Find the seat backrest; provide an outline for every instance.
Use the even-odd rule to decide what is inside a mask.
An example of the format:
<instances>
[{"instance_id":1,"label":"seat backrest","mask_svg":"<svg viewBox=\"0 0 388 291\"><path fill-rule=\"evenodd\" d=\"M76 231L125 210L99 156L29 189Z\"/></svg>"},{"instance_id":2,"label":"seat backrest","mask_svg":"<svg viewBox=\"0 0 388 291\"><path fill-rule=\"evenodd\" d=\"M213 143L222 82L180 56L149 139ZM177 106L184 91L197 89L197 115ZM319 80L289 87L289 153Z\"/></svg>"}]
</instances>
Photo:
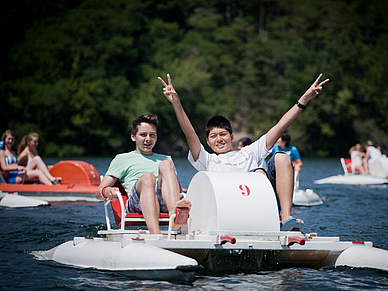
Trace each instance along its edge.
<instances>
[{"instance_id":1,"label":"seat backrest","mask_svg":"<svg viewBox=\"0 0 388 291\"><path fill-rule=\"evenodd\" d=\"M121 220L122 212L119 199L115 201L111 201L112 210L114 215L116 225L119 226L121 226ZM125 208L128 198L127 193L121 183L117 181L114 186L114 187L118 187L122 195L124 206Z\"/></svg>"},{"instance_id":2,"label":"seat backrest","mask_svg":"<svg viewBox=\"0 0 388 291\"><path fill-rule=\"evenodd\" d=\"M0 166L0 183L7 184L7 182L5 174L2 170Z\"/></svg>"},{"instance_id":3,"label":"seat backrest","mask_svg":"<svg viewBox=\"0 0 388 291\"><path fill-rule=\"evenodd\" d=\"M146 225L145 220L143 214L137 213L126 213L125 220L124 218L125 224L125 226L144 226ZM119 227L121 226L122 215L122 211L120 201L119 199L114 202L111 201L112 210L115 220L116 225ZM122 185L118 180L114 185L114 187L118 187L121 193L124 204L123 206L126 207L127 203L128 197L127 193ZM160 221L160 225L168 225L168 221L169 217L168 213L160 213L159 218Z\"/></svg>"},{"instance_id":4,"label":"seat backrest","mask_svg":"<svg viewBox=\"0 0 388 291\"><path fill-rule=\"evenodd\" d=\"M351 165L351 159L340 158L340 161L345 174L348 174L352 172Z\"/></svg>"},{"instance_id":5,"label":"seat backrest","mask_svg":"<svg viewBox=\"0 0 388 291\"><path fill-rule=\"evenodd\" d=\"M361 171L357 170L353 171L352 163L350 158L341 158L340 160L345 174L355 173L359 173Z\"/></svg>"}]
</instances>

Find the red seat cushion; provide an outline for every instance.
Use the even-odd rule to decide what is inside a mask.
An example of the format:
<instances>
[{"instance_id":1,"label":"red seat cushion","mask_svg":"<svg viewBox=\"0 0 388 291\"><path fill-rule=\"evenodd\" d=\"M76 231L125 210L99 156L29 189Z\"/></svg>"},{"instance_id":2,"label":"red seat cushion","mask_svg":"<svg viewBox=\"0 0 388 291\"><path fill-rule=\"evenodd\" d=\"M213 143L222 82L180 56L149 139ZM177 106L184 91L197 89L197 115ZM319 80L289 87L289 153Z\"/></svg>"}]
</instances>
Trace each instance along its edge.
<instances>
[{"instance_id":1,"label":"red seat cushion","mask_svg":"<svg viewBox=\"0 0 388 291\"><path fill-rule=\"evenodd\" d=\"M117 226L121 226L121 213L122 213L119 200L117 200L114 202L111 201L112 209L114 215L115 221ZM123 187L120 182L117 181L114 186L114 187L118 187L122 195L124 206L125 208L128 198L127 193ZM144 226L146 225L145 221L126 221L124 226ZM143 214L139 213L126 213L126 218L144 218ZM160 213L158 218L169 218L169 214L167 213ZM162 221L164 222L160 222L160 225L168 225L168 221Z\"/></svg>"}]
</instances>

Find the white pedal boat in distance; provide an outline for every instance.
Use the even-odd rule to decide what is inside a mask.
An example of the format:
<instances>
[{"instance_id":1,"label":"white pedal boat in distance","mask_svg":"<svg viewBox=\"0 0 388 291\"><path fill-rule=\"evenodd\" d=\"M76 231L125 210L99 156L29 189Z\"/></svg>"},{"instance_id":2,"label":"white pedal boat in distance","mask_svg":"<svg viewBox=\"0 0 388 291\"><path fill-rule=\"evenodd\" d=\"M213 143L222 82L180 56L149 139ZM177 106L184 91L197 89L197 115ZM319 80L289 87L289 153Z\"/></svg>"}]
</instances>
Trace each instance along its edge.
<instances>
[{"instance_id":1,"label":"white pedal boat in distance","mask_svg":"<svg viewBox=\"0 0 388 291\"><path fill-rule=\"evenodd\" d=\"M181 232L174 232L169 229L166 234L152 235L143 230L125 229L125 224L133 221L125 216L125 209L121 213L120 229L111 229L108 211L109 201L105 202L107 229L99 231L100 237L77 237L50 250L35 252L35 256L40 259L53 260L59 263L80 268L93 268L101 270L124 271L128 274L149 279L168 277L174 274L199 270L201 265L205 268L204 272L220 274L242 272L256 272L260 270L277 269L291 267L305 267L318 269L327 266L342 266L374 268L388 271L388 250L374 248L372 242L340 241L339 237L320 237L315 233L304 233L298 230L280 231L278 207L273 190L268 180L264 176L251 173L198 172L193 178L188 189L187 197L192 203L192 207L187 225L183 226ZM124 202L120 196L120 203Z\"/></svg>"},{"instance_id":2,"label":"white pedal boat in distance","mask_svg":"<svg viewBox=\"0 0 388 291\"><path fill-rule=\"evenodd\" d=\"M323 204L322 200L317 193L316 193L311 189L300 189L299 186L299 172L296 171L294 174L294 186L293 201L293 205L298 206L315 206Z\"/></svg>"},{"instance_id":3,"label":"white pedal boat in distance","mask_svg":"<svg viewBox=\"0 0 388 291\"><path fill-rule=\"evenodd\" d=\"M342 158L340 160L344 173L343 175L338 175L325 178L314 181L315 184L335 184L358 185L371 185L388 184L388 157L384 157L370 163L370 175L365 175L357 173L352 168L350 159L346 159Z\"/></svg>"}]
</instances>

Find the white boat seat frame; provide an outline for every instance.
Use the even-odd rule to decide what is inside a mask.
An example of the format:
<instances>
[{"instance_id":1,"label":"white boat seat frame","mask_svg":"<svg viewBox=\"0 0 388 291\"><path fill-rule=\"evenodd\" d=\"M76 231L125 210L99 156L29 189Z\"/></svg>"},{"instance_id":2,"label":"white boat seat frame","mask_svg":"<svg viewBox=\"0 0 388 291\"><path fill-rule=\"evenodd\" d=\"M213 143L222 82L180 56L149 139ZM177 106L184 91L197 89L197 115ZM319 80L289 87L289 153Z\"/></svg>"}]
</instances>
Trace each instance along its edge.
<instances>
[{"instance_id":1,"label":"white boat seat frame","mask_svg":"<svg viewBox=\"0 0 388 291\"><path fill-rule=\"evenodd\" d=\"M121 222L120 229L116 230L112 229L110 220L108 207L111 203L111 201L106 199L104 201L104 206L105 216L107 227L107 232L109 232L113 231L116 233L126 233L125 227L125 223L128 222L138 222L140 221L145 223L145 221L144 217L142 218L138 218L126 217L126 208L121 194L119 192L117 196L118 196L121 210ZM178 234L178 231L176 231L172 230L172 224L176 216L175 212L168 218L159 218L159 222L169 222L167 234L168 235L168 239L171 239L171 236L174 235ZM190 225L190 216L188 219L188 225Z\"/></svg>"}]
</instances>

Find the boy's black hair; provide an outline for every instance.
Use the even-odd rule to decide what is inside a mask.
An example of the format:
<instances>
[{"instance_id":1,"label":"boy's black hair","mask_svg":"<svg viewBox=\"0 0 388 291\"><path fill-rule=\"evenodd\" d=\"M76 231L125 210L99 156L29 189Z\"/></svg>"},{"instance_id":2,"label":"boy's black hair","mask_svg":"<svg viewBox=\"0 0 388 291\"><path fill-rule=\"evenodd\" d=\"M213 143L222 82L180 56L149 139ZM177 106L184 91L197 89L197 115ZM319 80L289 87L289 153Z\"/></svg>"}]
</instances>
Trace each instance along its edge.
<instances>
[{"instance_id":1,"label":"boy's black hair","mask_svg":"<svg viewBox=\"0 0 388 291\"><path fill-rule=\"evenodd\" d=\"M132 129L131 134L134 136L136 136L138 129L138 125L139 127L140 123L148 123L154 125L157 130L157 122L158 118L157 115L145 114L143 115L142 115L133 121L132 125Z\"/></svg>"},{"instance_id":2,"label":"boy's black hair","mask_svg":"<svg viewBox=\"0 0 388 291\"><path fill-rule=\"evenodd\" d=\"M282 140L285 142L285 146L288 148L290 145L291 137L289 132L288 131L287 129L286 132L285 130L281 136Z\"/></svg>"},{"instance_id":3,"label":"boy's black hair","mask_svg":"<svg viewBox=\"0 0 388 291\"><path fill-rule=\"evenodd\" d=\"M216 128L221 128L226 129L231 135L233 132L232 127L230 122L225 117L221 116L212 116L207 122L205 126L205 132L207 137L208 137L211 129Z\"/></svg>"}]
</instances>

